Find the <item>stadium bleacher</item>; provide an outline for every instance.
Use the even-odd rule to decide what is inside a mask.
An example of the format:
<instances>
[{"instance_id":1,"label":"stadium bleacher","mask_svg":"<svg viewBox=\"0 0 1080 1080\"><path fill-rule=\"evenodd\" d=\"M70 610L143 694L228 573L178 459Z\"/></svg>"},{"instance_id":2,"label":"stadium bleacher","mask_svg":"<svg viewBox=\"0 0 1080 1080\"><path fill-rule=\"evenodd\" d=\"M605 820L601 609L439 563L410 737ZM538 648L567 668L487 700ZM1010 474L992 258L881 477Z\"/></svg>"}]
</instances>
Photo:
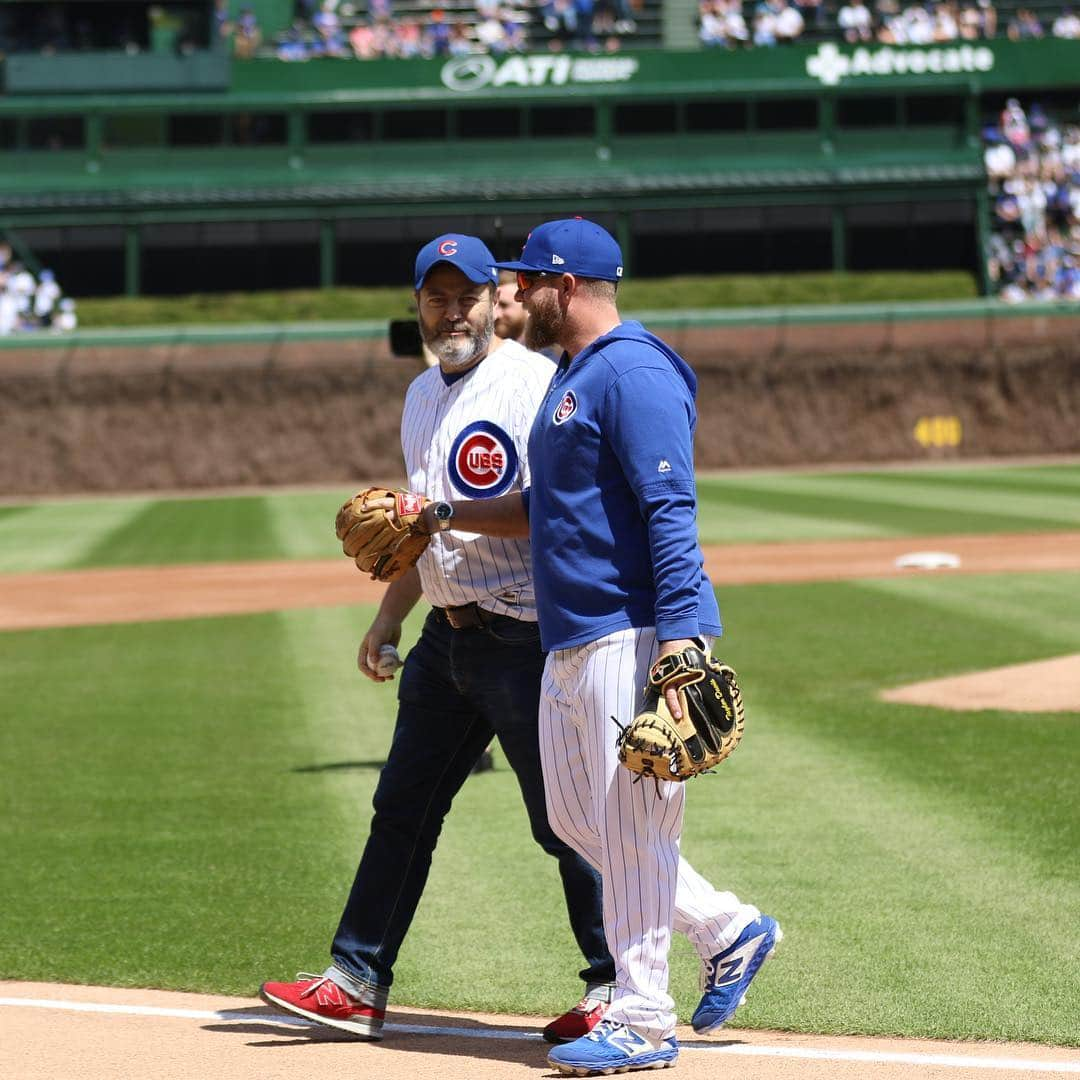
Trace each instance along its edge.
<instances>
[{"instance_id":1,"label":"stadium bleacher","mask_svg":"<svg viewBox=\"0 0 1080 1080\"><path fill-rule=\"evenodd\" d=\"M632 50L692 46L698 41L699 6L681 0L604 0L595 7L597 26L591 31L568 32L551 13L563 0L512 0L501 7L522 30L523 48L515 51L550 51L572 48L590 51ZM989 0L946 0L942 3L902 3L897 0L880 0L870 4L875 38L882 34L886 20L891 14L919 7L932 15L939 7L948 8L956 17L965 8L976 8L982 18L989 17L995 32L987 36L1029 36L1016 28L1020 12L1029 12L1046 37L1066 6L1056 0L1003 0L995 5ZM391 21L430 25L433 11L441 11L447 21L462 24L472 52L489 51L476 31L481 18L475 0L395 0ZM797 39L810 42L844 40L837 16L848 0L794 3L804 22ZM370 24L374 18L367 2L353 3L346 1L335 6L344 44L340 56L353 56L347 45L348 33L358 24ZM296 20L290 34L304 43L308 55L326 55L320 48L320 35L311 23L309 4L297 3ZM756 15L766 0L743 0L741 6L744 22L752 30ZM273 55L277 43L289 35L280 34L264 43L260 55ZM624 7L622 17L613 14L616 2ZM600 11L613 12L601 25ZM751 41L729 47L755 47ZM566 7L574 8L573 0L565 0Z\"/></svg>"}]
</instances>

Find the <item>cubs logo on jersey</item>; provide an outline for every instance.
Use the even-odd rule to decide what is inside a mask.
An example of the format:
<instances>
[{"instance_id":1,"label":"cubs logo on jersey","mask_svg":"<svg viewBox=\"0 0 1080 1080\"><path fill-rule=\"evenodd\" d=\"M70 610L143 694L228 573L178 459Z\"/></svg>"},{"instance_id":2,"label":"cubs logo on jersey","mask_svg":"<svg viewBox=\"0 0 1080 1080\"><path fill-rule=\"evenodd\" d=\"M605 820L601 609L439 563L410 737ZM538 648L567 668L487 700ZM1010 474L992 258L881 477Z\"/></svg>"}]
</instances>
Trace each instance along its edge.
<instances>
[{"instance_id":1,"label":"cubs logo on jersey","mask_svg":"<svg viewBox=\"0 0 1080 1080\"><path fill-rule=\"evenodd\" d=\"M489 421L477 421L470 424L457 436L452 445L447 467L451 484L457 491L470 498L491 498L505 493L516 478L518 462L516 450L510 436L497 425Z\"/></svg>"},{"instance_id":2,"label":"cubs logo on jersey","mask_svg":"<svg viewBox=\"0 0 1080 1080\"><path fill-rule=\"evenodd\" d=\"M575 394L572 390L567 390L556 409L552 417L554 424L560 425L567 421L577 410L578 404Z\"/></svg>"}]
</instances>

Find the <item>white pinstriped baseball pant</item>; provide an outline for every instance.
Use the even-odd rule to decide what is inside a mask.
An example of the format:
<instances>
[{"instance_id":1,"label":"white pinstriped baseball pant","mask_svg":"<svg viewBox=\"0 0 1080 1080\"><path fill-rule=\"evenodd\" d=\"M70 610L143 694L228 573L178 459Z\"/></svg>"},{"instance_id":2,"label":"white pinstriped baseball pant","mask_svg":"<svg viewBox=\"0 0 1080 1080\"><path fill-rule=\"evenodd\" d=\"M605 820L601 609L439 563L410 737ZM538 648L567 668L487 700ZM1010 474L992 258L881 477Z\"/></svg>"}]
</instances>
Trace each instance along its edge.
<instances>
[{"instance_id":1,"label":"white pinstriped baseball pant","mask_svg":"<svg viewBox=\"0 0 1080 1080\"><path fill-rule=\"evenodd\" d=\"M658 794L653 781L634 782L633 774L619 764L616 751L617 725L628 725L640 703L640 693L657 650L654 628L621 630L584 645L550 652L544 669L539 718L540 744L549 819L554 832L600 870L603 881L603 911L606 940L616 966L616 991L607 1018L628 1024L653 1040L671 1036L675 1025L674 1003L668 991L668 958L672 928L686 935L700 956L707 959L729 946L759 911L728 892L719 892L680 857L679 849L686 785L661 781Z\"/></svg>"}]
</instances>

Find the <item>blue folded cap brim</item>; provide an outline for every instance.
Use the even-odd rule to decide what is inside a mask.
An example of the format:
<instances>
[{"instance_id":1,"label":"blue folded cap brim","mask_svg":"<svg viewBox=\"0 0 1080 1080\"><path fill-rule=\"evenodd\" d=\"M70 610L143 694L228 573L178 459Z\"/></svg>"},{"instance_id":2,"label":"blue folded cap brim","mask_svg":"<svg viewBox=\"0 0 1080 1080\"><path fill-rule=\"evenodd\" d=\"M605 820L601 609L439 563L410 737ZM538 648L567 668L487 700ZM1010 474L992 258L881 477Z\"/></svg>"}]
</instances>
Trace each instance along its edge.
<instances>
[{"instance_id":1,"label":"blue folded cap brim","mask_svg":"<svg viewBox=\"0 0 1080 1080\"><path fill-rule=\"evenodd\" d=\"M547 264L537 265L518 260L511 262L500 262L492 264L496 270L521 271L532 273L554 274L569 273L581 278L587 278L617 282L620 278L611 274L576 269L570 265L554 268Z\"/></svg>"},{"instance_id":2,"label":"blue folded cap brim","mask_svg":"<svg viewBox=\"0 0 1080 1080\"><path fill-rule=\"evenodd\" d=\"M510 262L497 262L492 264L495 269L499 270L536 272L550 272L550 268L531 264L519 260Z\"/></svg>"}]
</instances>

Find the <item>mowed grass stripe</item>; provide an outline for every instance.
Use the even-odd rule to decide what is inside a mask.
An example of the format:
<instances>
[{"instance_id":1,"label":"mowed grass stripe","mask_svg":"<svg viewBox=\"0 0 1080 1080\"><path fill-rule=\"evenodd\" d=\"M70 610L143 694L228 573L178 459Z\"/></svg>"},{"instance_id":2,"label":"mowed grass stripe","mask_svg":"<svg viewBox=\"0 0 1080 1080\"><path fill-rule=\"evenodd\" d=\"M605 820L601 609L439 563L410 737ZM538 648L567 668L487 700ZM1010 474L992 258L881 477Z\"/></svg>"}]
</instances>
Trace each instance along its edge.
<instances>
[{"instance_id":1,"label":"mowed grass stripe","mask_svg":"<svg viewBox=\"0 0 1080 1080\"><path fill-rule=\"evenodd\" d=\"M1053 523L1061 527L1071 527L1080 521L1080 491L1071 491L1064 495L1048 493L1037 487L1021 492L1014 491L1004 502L999 491L969 484L970 473L958 474L950 484L939 482L927 483L913 472L903 473L843 476L823 475L807 478L796 487L800 492L819 495L826 499L834 498L891 502L903 508L934 511L955 506L967 514L980 514ZM775 490L792 490L781 478Z\"/></svg>"},{"instance_id":2,"label":"mowed grass stripe","mask_svg":"<svg viewBox=\"0 0 1080 1080\"><path fill-rule=\"evenodd\" d=\"M279 554L274 557L304 559L341 557L341 546L334 532L335 517L339 508L354 492L341 490L316 493L284 494L265 499L265 505Z\"/></svg>"},{"instance_id":3,"label":"mowed grass stripe","mask_svg":"<svg viewBox=\"0 0 1080 1080\"><path fill-rule=\"evenodd\" d=\"M332 558L341 552L332 528L335 513L348 494L332 491L196 498L131 499L121 498L29 504L10 508L7 518L0 516L0 572L24 572L81 568L274 559Z\"/></svg>"},{"instance_id":4,"label":"mowed grass stripe","mask_svg":"<svg viewBox=\"0 0 1080 1080\"><path fill-rule=\"evenodd\" d=\"M881 477L894 485L910 484L929 489L937 487L954 490L958 487L964 491L978 491L1008 499L1018 495L1025 499L1044 497L1051 499L1058 497L1070 500L1080 500L1080 467L1058 466L1050 469L1016 469L984 472L974 469L962 472L930 469L861 474L868 479Z\"/></svg>"},{"instance_id":5,"label":"mowed grass stripe","mask_svg":"<svg viewBox=\"0 0 1080 1080\"><path fill-rule=\"evenodd\" d=\"M374 617L374 607L366 606L282 612L279 624L294 670L295 724L304 730L307 757L296 765L297 775L307 777L304 783L317 784L324 796L323 803L333 806L335 816L324 823L325 832L336 837L343 855L352 858L367 830L370 799L389 746L395 720L397 682L383 686L371 683L357 671L356 656L363 635Z\"/></svg>"},{"instance_id":6,"label":"mowed grass stripe","mask_svg":"<svg viewBox=\"0 0 1080 1080\"><path fill-rule=\"evenodd\" d=\"M277 614L240 618L20 633L5 637L3 665L8 721L0 734L3 767L5 872L0 887L0 970L6 977L251 994L264 963L276 968L324 942L310 915L310 899L344 874L339 838L322 824L337 817L322 785L291 770L311 759L295 658Z\"/></svg>"},{"instance_id":7,"label":"mowed grass stripe","mask_svg":"<svg viewBox=\"0 0 1080 1080\"><path fill-rule=\"evenodd\" d=\"M905 579L877 579L862 586L879 597L896 596L920 602L926 610L926 624L936 623L937 636L962 634L973 619L985 618L996 627L996 635L988 635L981 649L967 651L973 670L1050 658L1066 651L1080 651L1080 573L1033 574L957 576L946 589L923 575ZM950 645L939 653L943 660L955 659L956 649ZM941 674L960 674L964 669L946 668Z\"/></svg>"},{"instance_id":8,"label":"mowed grass stripe","mask_svg":"<svg viewBox=\"0 0 1080 1080\"><path fill-rule=\"evenodd\" d=\"M123 530L152 504L150 500L103 499L74 502L35 503L8 510L19 510L0 518L0 572L25 572L57 570L79 565L94 565L95 554L108 537Z\"/></svg>"},{"instance_id":9,"label":"mowed grass stripe","mask_svg":"<svg viewBox=\"0 0 1080 1080\"><path fill-rule=\"evenodd\" d=\"M840 538L856 534L881 536L1016 532L1074 528L1080 521L1080 500L1031 498L1018 510L1010 503L966 492L960 484L954 491L913 492L908 485L890 485L888 481L840 484L818 477L753 478L736 481L712 477L699 480L699 528L704 543L721 543L737 539L753 539L753 520L746 515L756 513L796 515L815 522L815 534L825 536ZM789 539L795 532L783 536L773 535L755 537L762 539Z\"/></svg>"},{"instance_id":10,"label":"mowed grass stripe","mask_svg":"<svg viewBox=\"0 0 1080 1080\"><path fill-rule=\"evenodd\" d=\"M698 479L698 525L701 542L707 545L754 542L782 542L797 538L801 540L832 539L870 539L893 535L892 530L872 521L859 522L830 516L827 511L832 508L817 505L816 509L803 503L794 506L791 500L775 498L751 488L744 489L755 493L753 498L740 498L738 494L729 497L729 491L738 491L731 482L715 482L713 477Z\"/></svg>"},{"instance_id":11,"label":"mowed grass stripe","mask_svg":"<svg viewBox=\"0 0 1080 1080\"><path fill-rule=\"evenodd\" d=\"M280 555L277 539L269 526L270 516L266 505L267 499L261 496L248 498L160 500L147 505L139 515L100 539L81 562L81 566L113 566L270 559Z\"/></svg>"}]
</instances>

